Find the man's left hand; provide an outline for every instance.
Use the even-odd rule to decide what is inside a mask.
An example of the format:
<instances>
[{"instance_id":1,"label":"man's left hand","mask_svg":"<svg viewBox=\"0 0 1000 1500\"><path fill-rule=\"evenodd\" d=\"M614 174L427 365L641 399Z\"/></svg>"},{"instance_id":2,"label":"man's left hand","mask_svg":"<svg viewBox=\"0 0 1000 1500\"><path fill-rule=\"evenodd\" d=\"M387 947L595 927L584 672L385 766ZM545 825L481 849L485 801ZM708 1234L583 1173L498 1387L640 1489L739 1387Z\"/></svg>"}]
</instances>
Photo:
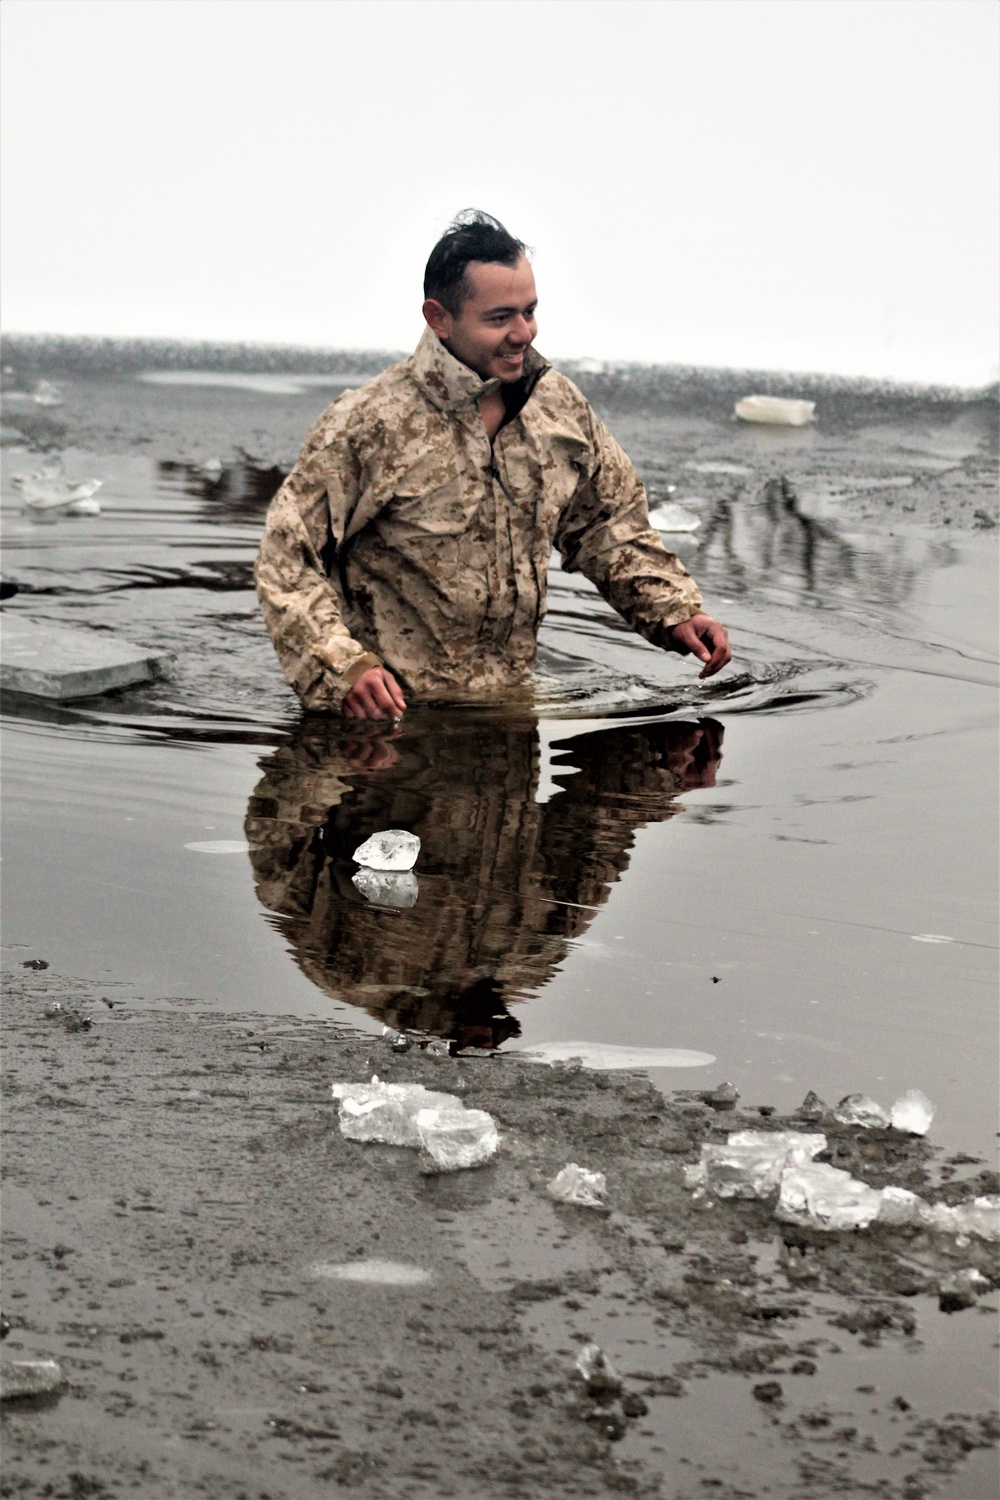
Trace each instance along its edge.
<instances>
[{"instance_id":1,"label":"man's left hand","mask_svg":"<svg viewBox=\"0 0 1000 1500\"><path fill-rule=\"evenodd\" d=\"M721 624L705 614L696 614L687 621L673 627L670 633L674 647L683 654L693 654L704 664L699 676L703 679L714 675L731 661L732 653L726 629Z\"/></svg>"}]
</instances>

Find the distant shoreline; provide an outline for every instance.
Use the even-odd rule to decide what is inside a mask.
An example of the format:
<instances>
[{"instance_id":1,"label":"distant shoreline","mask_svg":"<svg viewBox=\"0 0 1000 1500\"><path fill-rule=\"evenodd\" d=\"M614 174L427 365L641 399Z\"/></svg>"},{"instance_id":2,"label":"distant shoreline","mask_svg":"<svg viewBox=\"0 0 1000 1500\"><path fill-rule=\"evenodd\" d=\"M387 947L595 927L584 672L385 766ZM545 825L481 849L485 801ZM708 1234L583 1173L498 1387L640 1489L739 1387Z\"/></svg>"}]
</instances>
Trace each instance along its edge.
<instances>
[{"instance_id":1,"label":"distant shoreline","mask_svg":"<svg viewBox=\"0 0 1000 1500\"><path fill-rule=\"evenodd\" d=\"M12 375L29 376L37 372L96 377L162 371L343 374L369 378L406 356L409 351L335 349L297 345L25 333L0 334L6 386ZM803 372L590 359L563 359L550 355L554 363L590 391L624 383L659 394L692 395L701 389L717 395L754 390L762 393L818 396L844 394L969 403L1000 400L1000 382L971 387Z\"/></svg>"}]
</instances>

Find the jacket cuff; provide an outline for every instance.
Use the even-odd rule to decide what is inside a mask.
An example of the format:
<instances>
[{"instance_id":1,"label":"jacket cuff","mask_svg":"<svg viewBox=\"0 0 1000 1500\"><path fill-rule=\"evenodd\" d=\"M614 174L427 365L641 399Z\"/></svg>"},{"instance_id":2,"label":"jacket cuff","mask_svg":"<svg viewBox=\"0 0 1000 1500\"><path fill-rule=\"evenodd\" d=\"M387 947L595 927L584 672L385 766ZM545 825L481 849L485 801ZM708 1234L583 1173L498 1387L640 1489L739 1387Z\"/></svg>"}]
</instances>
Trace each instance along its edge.
<instances>
[{"instance_id":1,"label":"jacket cuff","mask_svg":"<svg viewBox=\"0 0 1000 1500\"><path fill-rule=\"evenodd\" d=\"M350 663L339 676L347 691L353 686L360 676L371 670L383 667L384 663L372 653L364 652Z\"/></svg>"}]
</instances>

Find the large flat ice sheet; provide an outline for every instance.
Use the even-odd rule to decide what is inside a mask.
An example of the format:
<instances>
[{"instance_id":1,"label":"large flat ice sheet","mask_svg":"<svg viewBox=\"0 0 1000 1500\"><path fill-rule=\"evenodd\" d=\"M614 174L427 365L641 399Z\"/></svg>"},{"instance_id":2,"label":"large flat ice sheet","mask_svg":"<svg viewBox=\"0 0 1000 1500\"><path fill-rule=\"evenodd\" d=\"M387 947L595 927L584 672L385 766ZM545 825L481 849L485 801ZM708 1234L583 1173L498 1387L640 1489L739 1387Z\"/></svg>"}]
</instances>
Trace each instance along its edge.
<instances>
[{"instance_id":1,"label":"large flat ice sheet","mask_svg":"<svg viewBox=\"0 0 1000 1500\"><path fill-rule=\"evenodd\" d=\"M5 612L0 630L0 687L33 696L61 700L93 696L162 675L172 658L168 653L153 653L143 647L94 631L59 627Z\"/></svg>"}]
</instances>

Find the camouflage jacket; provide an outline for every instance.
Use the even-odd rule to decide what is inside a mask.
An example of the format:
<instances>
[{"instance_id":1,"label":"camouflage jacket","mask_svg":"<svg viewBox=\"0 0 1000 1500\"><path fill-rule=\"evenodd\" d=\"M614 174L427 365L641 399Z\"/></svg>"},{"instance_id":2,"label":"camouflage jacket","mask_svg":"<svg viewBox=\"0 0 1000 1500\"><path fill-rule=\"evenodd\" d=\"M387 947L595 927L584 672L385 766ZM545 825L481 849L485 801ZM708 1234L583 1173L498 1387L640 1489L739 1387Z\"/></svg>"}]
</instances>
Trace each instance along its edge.
<instances>
[{"instance_id":1,"label":"camouflage jacket","mask_svg":"<svg viewBox=\"0 0 1000 1500\"><path fill-rule=\"evenodd\" d=\"M654 644L670 649L669 629L700 611L701 598L691 577L650 528L645 493L632 465L576 387L530 348L526 362L527 401L490 444L477 402L500 384L482 380L426 330L413 356L331 403L315 425L298 461L269 508L255 575L264 618L288 681L308 709L336 708L353 682L369 668L386 665L410 694L423 698L494 694L525 680L535 659L538 629L546 607L546 572L554 544L567 571L582 571L630 625Z\"/></svg>"}]
</instances>

